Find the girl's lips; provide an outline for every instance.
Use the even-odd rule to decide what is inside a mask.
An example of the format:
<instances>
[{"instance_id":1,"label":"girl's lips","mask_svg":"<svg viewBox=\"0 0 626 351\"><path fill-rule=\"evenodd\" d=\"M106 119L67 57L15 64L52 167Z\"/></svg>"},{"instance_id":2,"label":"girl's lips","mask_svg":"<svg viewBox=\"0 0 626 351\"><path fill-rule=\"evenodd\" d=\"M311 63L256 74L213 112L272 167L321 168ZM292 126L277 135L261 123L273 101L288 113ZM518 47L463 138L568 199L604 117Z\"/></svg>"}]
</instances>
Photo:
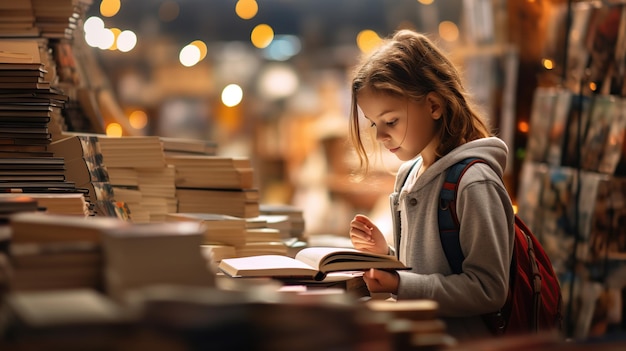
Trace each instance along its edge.
<instances>
[{"instance_id":1,"label":"girl's lips","mask_svg":"<svg viewBox=\"0 0 626 351\"><path fill-rule=\"evenodd\" d=\"M395 148L389 149L390 152L393 153L397 152L399 149L399 147L397 147Z\"/></svg>"}]
</instances>

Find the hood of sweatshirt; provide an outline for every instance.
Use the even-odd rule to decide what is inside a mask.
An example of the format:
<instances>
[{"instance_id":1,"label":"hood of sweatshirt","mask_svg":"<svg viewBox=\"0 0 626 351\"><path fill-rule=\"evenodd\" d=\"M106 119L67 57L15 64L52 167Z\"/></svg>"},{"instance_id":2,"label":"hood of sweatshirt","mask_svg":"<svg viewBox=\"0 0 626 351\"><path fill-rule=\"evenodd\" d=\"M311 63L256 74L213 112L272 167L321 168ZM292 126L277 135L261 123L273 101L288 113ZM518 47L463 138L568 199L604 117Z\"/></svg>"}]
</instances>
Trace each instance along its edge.
<instances>
[{"instance_id":1,"label":"hood of sweatshirt","mask_svg":"<svg viewBox=\"0 0 626 351\"><path fill-rule=\"evenodd\" d=\"M452 165L464 159L471 157L475 157L483 159L497 174L501 179L507 164L508 147L504 141L497 137L487 137L466 143L452 150L452 151L435 162L420 176L416 185L423 184L428 184L433 178L437 177ZM398 175L406 174L416 161L412 160L406 162L399 167ZM403 177L399 177L396 181L396 189L400 186L399 182L403 181ZM421 156L417 160L417 165L421 166Z\"/></svg>"}]
</instances>

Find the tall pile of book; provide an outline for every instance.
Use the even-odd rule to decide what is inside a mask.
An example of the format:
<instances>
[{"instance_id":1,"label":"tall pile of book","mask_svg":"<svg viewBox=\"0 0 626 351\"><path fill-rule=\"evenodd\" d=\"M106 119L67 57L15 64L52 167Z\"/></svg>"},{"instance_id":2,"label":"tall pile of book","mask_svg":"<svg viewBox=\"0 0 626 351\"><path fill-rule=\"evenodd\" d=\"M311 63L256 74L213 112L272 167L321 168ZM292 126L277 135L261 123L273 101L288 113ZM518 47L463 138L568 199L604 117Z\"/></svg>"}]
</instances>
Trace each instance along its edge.
<instances>
[{"instance_id":1,"label":"tall pile of book","mask_svg":"<svg viewBox=\"0 0 626 351\"><path fill-rule=\"evenodd\" d=\"M42 194L41 199L51 210L56 202L52 200L56 193L62 196L64 202L76 200L75 205L80 206L86 201L79 198L86 192L75 187L75 183L65 178L65 159L53 156L53 152L49 150L50 143L60 138L63 131L67 129L63 112L69 100L69 96L59 88L59 77L57 73L57 62L51 48L55 42L72 38L74 26L84 14L91 0L68 1L27 1L4 1L0 3L0 147L3 165L0 169L0 186L3 192L20 192ZM74 214L85 213L81 209L75 208ZM87 213L92 214L88 208Z\"/></svg>"},{"instance_id":2,"label":"tall pile of book","mask_svg":"<svg viewBox=\"0 0 626 351\"><path fill-rule=\"evenodd\" d=\"M60 191L73 191L74 183L66 180L63 173L65 160L56 157L47 149L52 140L49 125L53 115L63 104L65 97L52 89L49 82L44 80L45 66L40 60L38 43L34 41L8 42L0 40L0 50L7 48L16 56L12 59L0 59L0 151L2 166L0 170L0 187L6 191L42 191L54 189Z\"/></svg>"}]
</instances>

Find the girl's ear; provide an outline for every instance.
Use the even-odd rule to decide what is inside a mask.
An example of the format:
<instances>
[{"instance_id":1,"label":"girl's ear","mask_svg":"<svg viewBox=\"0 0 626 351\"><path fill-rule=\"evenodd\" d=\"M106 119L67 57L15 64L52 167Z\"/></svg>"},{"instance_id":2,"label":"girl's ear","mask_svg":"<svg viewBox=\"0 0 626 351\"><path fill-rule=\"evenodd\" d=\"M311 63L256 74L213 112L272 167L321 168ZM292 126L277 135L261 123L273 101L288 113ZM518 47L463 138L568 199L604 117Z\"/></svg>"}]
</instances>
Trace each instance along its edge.
<instances>
[{"instance_id":1,"label":"girl's ear","mask_svg":"<svg viewBox=\"0 0 626 351\"><path fill-rule=\"evenodd\" d=\"M426 96L426 100L428 104L431 113L432 119L437 120L441 118L443 114L443 100L439 94L435 92L431 92Z\"/></svg>"}]
</instances>

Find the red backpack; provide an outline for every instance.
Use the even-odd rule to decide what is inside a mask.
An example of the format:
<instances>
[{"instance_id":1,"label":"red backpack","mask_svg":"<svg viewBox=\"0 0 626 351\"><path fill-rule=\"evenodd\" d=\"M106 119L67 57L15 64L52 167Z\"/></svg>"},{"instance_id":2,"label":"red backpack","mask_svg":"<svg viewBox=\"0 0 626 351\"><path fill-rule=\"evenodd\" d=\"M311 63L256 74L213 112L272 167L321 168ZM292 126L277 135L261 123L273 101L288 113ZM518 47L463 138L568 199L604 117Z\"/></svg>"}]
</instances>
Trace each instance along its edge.
<instances>
[{"instance_id":1,"label":"red backpack","mask_svg":"<svg viewBox=\"0 0 626 351\"><path fill-rule=\"evenodd\" d=\"M549 258L540 243L521 219L515 214L515 229L514 250L511 264L509 288L507 299L505 304L499 311L484 315L484 320L495 335L530 333L549 330L560 330L562 321L562 297L559 282ZM475 163L486 161L476 158L468 158L450 167L447 172L444 184L440 193L438 217L440 234L443 248L452 270L457 274L462 272L462 264L464 257L461 250L459 239L459 224L455 210L455 201L459 180L466 170Z\"/></svg>"}]
</instances>

